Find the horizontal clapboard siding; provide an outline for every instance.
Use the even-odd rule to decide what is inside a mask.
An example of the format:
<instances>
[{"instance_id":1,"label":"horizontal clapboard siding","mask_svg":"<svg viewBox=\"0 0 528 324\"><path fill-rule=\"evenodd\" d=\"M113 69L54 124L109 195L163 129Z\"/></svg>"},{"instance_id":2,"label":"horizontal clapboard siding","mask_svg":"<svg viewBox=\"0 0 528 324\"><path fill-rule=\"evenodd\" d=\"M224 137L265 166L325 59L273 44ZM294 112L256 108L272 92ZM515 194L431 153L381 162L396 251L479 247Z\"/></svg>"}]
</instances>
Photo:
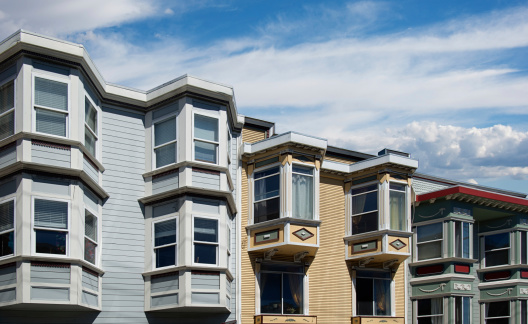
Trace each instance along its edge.
<instances>
[{"instance_id":1,"label":"horizontal clapboard siding","mask_svg":"<svg viewBox=\"0 0 528 324\"><path fill-rule=\"evenodd\" d=\"M178 303L178 295L176 292L175 294L171 294L156 296L151 297L151 306L153 307L157 307L171 305L177 305Z\"/></svg>"},{"instance_id":2,"label":"horizontal clapboard siding","mask_svg":"<svg viewBox=\"0 0 528 324\"><path fill-rule=\"evenodd\" d=\"M16 267L17 266L13 265L0 269L0 287L16 283Z\"/></svg>"},{"instance_id":3,"label":"horizontal clapboard siding","mask_svg":"<svg viewBox=\"0 0 528 324\"><path fill-rule=\"evenodd\" d=\"M98 305L98 296L94 294L84 291L82 293L82 302L88 305L89 305L97 307Z\"/></svg>"},{"instance_id":4,"label":"horizontal clapboard siding","mask_svg":"<svg viewBox=\"0 0 528 324\"><path fill-rule=\"evenodd\" d=\"M219 304L219 293L205 293L193 292L191 295L191 302L194 304Z\"/></svg>"},{"instance_id":5,"label":"horizontal clapboard siding","mask_svg":"<svg viewBox=\"0 0 528 324\"><path fill-rule=\"evenodd\" d=\"M2 303L14 301L16 300L16 289L14 288L9 288L11 289L0 290L0 303Z\"/></svg>"},{"instance_id":6,"label":"horizontal clapboard siding","mask_svg":"<svg viewBox=\"0 0 528 324\"><path fill-rule=\"evenodd\" d=\"M61 288L41 287L37 287L31 286L31 300L39 300L62 301L69 301L69 288Z\"/></svg>"},{"instance_id":7,"label":"horizontal clapboard siding","mask_svg":"<svg viewBox=\"0 0 528 324\"><path fill-rule=\"evenodd\" d=\"M70 284L70 268L49 267L43 266L39 266L31 265L31 282L40 283L65 284Z\"/></svg>"},{"instance_id":8,"label":"horizontal clapboard siding","mask_svg":"<svg viewBox=\"0 0 528 324\"><path fill-rule=\"evenodd\" d=\"M4 148L0 151L0 168L3 168L7 166L16 162L16 147L15 145L11 145L11 146Z\"/></svg>"},{"instance_id":9,"label":"horizontal clapboard siding","mask_svg":"<svg viewBox=\"0 0 528 324\"><path fill-rule=\"evenodd\" d=\"M91 178L96 182L100 181L99 180L99 171L86 159L88 158L84 158L83 161L83 171Z\"/></svg>"},{"instance_id":10,"label":"horizontal clapboard siding","mask_svg":"<svg viewBox=\"0 0 528 324\"><path fill-rule=\"evenodd\" d=\"M209 189L216 189L216 190L220 189L220 175L218 174L214 174L208 173L201 171L197 171L193 170L192 175L192 182L193 186L198 187Z\"/></svg>"},{"instance_id":11,"label":"horizontal clapboard siding","mask_svg":"<svg viewBox=\"0 0 528 324\"><path fill-rule=\"evenodd\" d=\"M82 286L85 288L92 289L90 290L98 291L99 289L99 278L98 276L93 274L86 271L82 271Z\"/></svg>"},{"instance_id":12,"label":"horizontal clapboard siding","mask_svg":"<svg viewBox=\"0 0 528 324\"><path fill-rule=\"evenodd\" d=\"M32 143L32 162L38 163L47 164L60 167L70 167L71 155L71 151L59 148L51 147L36 144Z\"/></svg>"},{"instance_id":13,"label":"horizontal clapboard siding","mask_svg":"<svg viewBox=\"0 0 528 324\"><path fill-rule=\"evenodd\" d=\"M219 289L220 287L220 276L217 274L211 274L213 275L208 274L194 273L194 271L191 275L191 285L192 289Z\"/></svg>"},{"instance_id":14,"label":"horizontal clapboard siding","mask_svg":"<svg viewBox=\"0 0 528 324\"><path fill-rule=\"evenodd\" d=\"M161 175L152 179L152 194L156 194L167 191L171 190L176 189L179 187L179 179L177 171L172 173L164 175Z\"/></svg>"},{"instance_id":15,"label":"horizontal clapboard siding","mask_svg":"<svg viewBox=\"0 0 528 324\"><path fill-rule=\"evenodd\" d=\"M178 290L179 288L179 274L178 274L173 275L160 277L155 277L151 279L151 293L157 293L169 291L174 290Z\"/></svg>"}]
</instances>

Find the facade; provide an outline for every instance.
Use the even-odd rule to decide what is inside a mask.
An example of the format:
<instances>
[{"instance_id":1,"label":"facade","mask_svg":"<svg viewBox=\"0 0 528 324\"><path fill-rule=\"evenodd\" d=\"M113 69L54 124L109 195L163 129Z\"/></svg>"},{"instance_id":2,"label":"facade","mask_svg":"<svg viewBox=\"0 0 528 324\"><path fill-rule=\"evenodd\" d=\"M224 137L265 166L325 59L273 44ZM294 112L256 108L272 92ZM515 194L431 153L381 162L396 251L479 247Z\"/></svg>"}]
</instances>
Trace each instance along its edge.
<instances>
[{"instance_id":1,"label":"facade","mask_svg":"<svg viewBox=\"0 0 528 324\"><path fill-rule=\"evenodd\" d=\"M275 134L274 123L238 115L233 88L186 75L146 92L106 83L82 46L20 30L0 43L0 323L258 323L470 323L526 323L528 293L527 238L528 201L524 195L463 184L416 173L419 164L406 153L385 149L374 155L329 146L325 139L293 132Z\"/></svg>"}]
</instances>

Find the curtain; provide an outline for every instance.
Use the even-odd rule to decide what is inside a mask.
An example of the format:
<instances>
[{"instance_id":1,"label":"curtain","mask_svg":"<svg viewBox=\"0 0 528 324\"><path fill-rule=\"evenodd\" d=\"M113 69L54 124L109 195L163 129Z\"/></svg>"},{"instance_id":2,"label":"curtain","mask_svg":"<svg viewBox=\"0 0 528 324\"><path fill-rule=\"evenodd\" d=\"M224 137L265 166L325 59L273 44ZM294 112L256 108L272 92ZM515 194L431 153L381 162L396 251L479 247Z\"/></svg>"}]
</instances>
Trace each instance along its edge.
<instances>
[{"instance_id":1,"label":"curtain","mask_svg":"<svg viewBox=\"0 0 528 324\"><path fill-rule=\"evenodd\" d=\"M293 173L292 177L293 195L293 217L303 219L313 219L313 177L303 175L299 174Z\"/></svg>"},{"instance_id":2,"label":"curtain","mask_svg":"<svg viewBox=\"0 0 528 324\"><path fill-rule=\"evenodd\" d=\"M381 316L386 315L388 316L391 315L390 304L390 280L374 280L375 298L375 315Z\"/></svg>"},{"instance_id":3,"label":"curtain","mask_svg":"<svg viewBox=\"0 0 528 324\"><path fill-rule=\"evenodd\" d=\"M390 210L390 220L391 226L390 224L391 229L396 230L401 230L401 231L405 230L406 225L405 222L405 192L394 191L392 189L389 196Z\"/></svg>"},{"instance_id":4,"label":"curtain","mask_svg":"<svg viewBox=\"0 0 528 324\"><path fill-rule=\"evenodd\" d=\"M298 313L302 313L301 307L302 307L302 290L303 277L302 275L290 274L285 274L288 278L289 283L289 287L291 295L295 304L299 309ZM283 287L284 290L287 287Z\"/></svg>"},{"instance_id":5,"label":"curtain","mask_svg":"<svg viewBox=\"0 0 528 324\"><path fill-rule=\"evenodd\" d=\"M432 299L431 300L431 315L443 315L443 298L434 298ZM435 316L431 317L432 324L442 324L443 322L443 316Z\"/></svg>"},{"instance_id":6,"label":"curtain","mask_svg":"<svg viewBox=\"0 0 528 324\"><path fill-rule=\"evenodd\" d=\"M160 123L156 123L154 127L154 141L155 146L158 146L168 142L176 140L176 118L171 118Z\"/></svg>"}]
</instances>

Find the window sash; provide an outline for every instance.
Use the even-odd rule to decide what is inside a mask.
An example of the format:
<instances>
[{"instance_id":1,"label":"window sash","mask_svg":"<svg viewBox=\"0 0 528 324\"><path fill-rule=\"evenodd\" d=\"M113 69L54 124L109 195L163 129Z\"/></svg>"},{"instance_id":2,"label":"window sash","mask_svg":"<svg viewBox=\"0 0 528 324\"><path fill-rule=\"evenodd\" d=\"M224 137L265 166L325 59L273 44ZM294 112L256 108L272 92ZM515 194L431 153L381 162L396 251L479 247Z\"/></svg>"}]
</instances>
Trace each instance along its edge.
<instances>
[{"instance_id":1,"label":"window sash","mask_svg":"<svg viewBox=\"0 0 528 324\"><path fill-rule=\"evenodd\" d=\"M0 234L4 234L2 233L12 231L14 230L15 214L15 207L14 200L10 200L5 202L0 203Z\"/></svg>"},{"instance_id":2,"label":"window sash","mask_svg":"<svg viewBox=\"0 0 528 324\"><path fill-rule=\"evenodd\" d=\"M12 80L7 82L2 85L0 85L0 115L5 113L14 109L15 95L15 93L14 80Z\"/></svg>"},{"instance_id":3,"label":"window sash","mask_svg":"<svg viewBox=\"0 0 528 324\"><path fill-rule=\"evenodd\" d=\"M68 110L68 101L69 87L68 83L64 82L57 81L45 78L35 77L34 80L34 102L35 106L46 108L50 108L67 112Z\"/></svg>"},{"instance_id":4,"label":"window sash","mask_svg":"<svg viewBox=\"0 0 528 324\"><path fill-rule=\"evenodd\" d=\"M35 115L36 131L40 133L44 133L57 136L66 137L67 133L67 120L68 115L67 112L53 110L40 108L35 108Z\"/></svg>"},{"instance_id":5,"label":"window sash","mask_svg":"<svg viewBox=\"0 0 528 324\"><path fill-rule=\"evenodd\" d=\"M219 134L218 129L218 118L206 116L205 115L195 114L194 117L194 138L202 140L213 143L218 143L218 138Z\"/></svg>"},{"instance_id":6,"label":"window sash","mask_svg":"<svg viewBox=\"0 0 528 324\"><path fill-rule=\"evenodd\" d=\"M458 222L458 221L454 223L455 227L455 257L466 258L470 258L470 230L469 223L465 222Z\"/></svg>"},{"instance_id":7,"label":"window sash","mask_svg":"<svg viewBox=\"0 0 528 324\"><path fill-rule=\"evenodd\" d=\"M98 219L96 216L87 210L85 210L85 236L95 243L97 243Z\"/></svg>"},{"instance_id":8,"label":"window sash","mask_svg":"<svg viewBox=\"0 0 528 324\"><path fill-rule=\"evenodd\" d=\"M85 124L88 129L96 136L97 136L97 132L98 116L97 110L87 97L86 99L85 97Z\"/></svg>"},{"instance_id":9,"label":"window sash","mask_svg":"<svg viewBox=\"0 0 528 324\"><path fill-rule=\"evenodd\" d=\"M176 141L177 135L176 130L176 117L173 117L154 123L154 148Z\"/></svg>"},{"instance_id":10,"label":"window sash","mask_svg":"<svg viewBox=\"0 0 528 324\"><path fill-rule=\"evenodd\" d=\"M407 229L407 204L406 206L407 201L406 186L401 184L395 183L390 183L389 198L390 222L390 229L404 231Z\"/></svg>"},{"instance_id":11,"label":"window sash","mask_svg":"<svg viewBox=\"0 0 528 324\"><path fill-rule=\"evenodd\" d=\"M295 166L295 164L292 168L292 217L302 219L314 219L314 175L313 177L314 168Z\"/></svg>"},{"instance_id":12,"label":"window sash","mask_svg":"<svg viewBox=\"0 0 528 324\"><path fill-rule=\"evenodd\" d=\"M34 227L46 228L60 230L68 230L68 225L69 203L64 201L50 200L46 199L34 198Z\"/></svg>"},{"instance_id":13,"label":"window sash","mask_svg":"<svg viewBox=\"0 0 528 324\"><path fill-rule=\"evenodd\" d=\"M261 285L260 308L260 312L264 314L304 314L304 274L275 271L261 271L259 285ZM280 304L280 309L276 309L275 304ZM275 296L267 297L264 296L271 294Z\"/></svg>"}]
</instances>

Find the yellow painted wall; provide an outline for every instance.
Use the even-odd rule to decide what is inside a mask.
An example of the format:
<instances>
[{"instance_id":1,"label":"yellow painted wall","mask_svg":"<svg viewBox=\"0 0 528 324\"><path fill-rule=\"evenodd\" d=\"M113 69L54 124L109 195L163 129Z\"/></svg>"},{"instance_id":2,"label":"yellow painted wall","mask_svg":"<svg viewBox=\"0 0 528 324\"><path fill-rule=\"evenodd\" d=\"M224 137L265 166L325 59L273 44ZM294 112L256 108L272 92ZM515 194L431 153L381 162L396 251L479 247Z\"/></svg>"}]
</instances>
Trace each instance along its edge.
<instances>
[{"instance_id":1,"label":"yellow painted wall","mask_svg":"<svg viewBox=\"0 0 528 324\"><path fill-rule=\"evenodd\" d=\"M250 128L244 127L242 130L242 141L248 143L253 143L265 139L265 135L267 133L263 130L256 129L254 128Z\"/></svg>"},{"instance_id":2,"label":"yellow painted wall","mask_svg":"<svg viewBox=\"0 0 528 324\"><path fill-rule=\"evenodd\" d=\"M404 279L405 273L405 264L403 261L399 266L394 276L395 288L395 304L396 310L395 308L396 313L395 313L397 317L405 317L405 277Z\"/></svg>"},{"instance_id":3,"label":"yellow painted wall","mask_svg":"<svg viewBox=\"0 0 528 324\"><path fill-rule=\"evenodd\" d=\"M261 247L275 244L284 242L284 230L283 225L277 225L279 226L274 226L268 227L261 229L252 230L250 233L250 237L249 241L250 247ZM255 235L259 233L266 232L270 231L275 229L279 229L278 240L278 241L263 242L259 243L255 243Z\"/></svg>"},{"instance_id":4,"label":"yellow painted wall","mask_svg":"<svg viewBox=\"0 0 528 324\"><path fill-rule=\"evenodd\" d=\"M409 238L401 237L397 237L389 236L388 239L389 244L388 245L388 249L390 252L394 252L409 253ZM390 243L394 241L398 240L398 239L403 242L406 246L405 246L400 249L399 250L393 247Z\"/></svg>"},{"instance_id":5,"label":"yellow painted wall","mask_svg":"<svg viewBox=\"0 0 528 324\"><path fill-rule=\"evenodd\" d=\"M313 244L317 244L317 228L315 227L307 226L303 226L290 224L290 242L295 243ZM314 236L311 237L305 240L304 241L293 234L295 232L304 228L308 231L314 235Z\"/></svg>"},{"instance_id":6,"label":"yellow painted wall","mask_svg":"<svg viewBox=\"0 0 528 324\"><path fill-rule=\"evenodd\" d=\"M242 310L241 317L241 322L244 324L254 324L255 306L255 278L254 267L248 253L248 237L245 228L248 224L248 183L246 170L242 167L241 192L241 198L242 202L241 211L241 225L242 223L241 234L242 239L241 246L241 306Z\"/></svg>"}]
</instances>

